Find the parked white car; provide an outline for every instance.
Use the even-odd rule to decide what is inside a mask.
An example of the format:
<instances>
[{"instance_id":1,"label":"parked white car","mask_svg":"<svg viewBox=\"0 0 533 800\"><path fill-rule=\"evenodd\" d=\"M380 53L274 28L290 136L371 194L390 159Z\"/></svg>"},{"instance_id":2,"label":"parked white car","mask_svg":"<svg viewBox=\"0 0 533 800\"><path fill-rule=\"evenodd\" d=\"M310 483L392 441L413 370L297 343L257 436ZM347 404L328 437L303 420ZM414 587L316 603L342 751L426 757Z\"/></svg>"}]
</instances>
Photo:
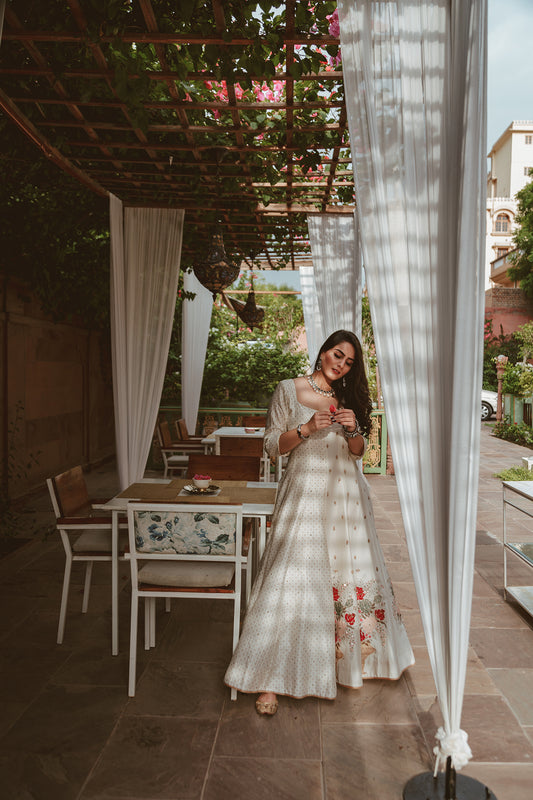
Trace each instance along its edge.
<instances>
[{"instance_id":1,"label":"parked white car","mask_svg":"<svg viewBox=\"0 0 533 800\"><path fill-rule=\"evenodd\" d=\"M481 407L481 418L483 422L491 418L497 412L497 402L498 396L497 392L486 390L482 390Z\"/></svg>"}]
</instances>

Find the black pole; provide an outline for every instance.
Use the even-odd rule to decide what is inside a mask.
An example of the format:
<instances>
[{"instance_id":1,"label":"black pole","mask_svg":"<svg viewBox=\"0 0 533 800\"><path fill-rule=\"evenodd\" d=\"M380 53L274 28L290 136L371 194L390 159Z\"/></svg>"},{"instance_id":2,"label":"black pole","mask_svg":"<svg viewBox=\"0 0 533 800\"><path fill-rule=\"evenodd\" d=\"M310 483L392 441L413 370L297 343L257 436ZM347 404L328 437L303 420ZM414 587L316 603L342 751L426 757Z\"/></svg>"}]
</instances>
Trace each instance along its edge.
<instances>
[{"instance_id":1,"label":"black pole","mask_svg":"<svg viewBox=\"0 0 533 800\"><path fill-rule=\"evenodd\" d=\"M456 795L456 773L455 769L452 764L451 756L448 756L446 762L445 792L445 800L457 800Z\"/></svg>"}]
</instances>

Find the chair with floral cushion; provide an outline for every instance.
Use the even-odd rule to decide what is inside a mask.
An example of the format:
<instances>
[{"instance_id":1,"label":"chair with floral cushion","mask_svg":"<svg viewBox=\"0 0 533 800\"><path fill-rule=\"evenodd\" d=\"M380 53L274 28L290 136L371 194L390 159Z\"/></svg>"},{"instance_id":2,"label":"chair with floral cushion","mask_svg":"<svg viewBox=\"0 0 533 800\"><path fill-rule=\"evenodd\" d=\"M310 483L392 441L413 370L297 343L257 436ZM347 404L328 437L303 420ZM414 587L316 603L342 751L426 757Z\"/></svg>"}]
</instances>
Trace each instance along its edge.
<instances>
[{"instance_id":1,"label":"chair with floral cushion","mask_svg":"<svg viewBox=\"0 0 533 800\"><path fill-rule=\"evenodd\" d=\"M241 559L250 559L249 533L243 534L242 506L238 505L192 504L152 504L133 502L128 504L129 551L125 557L131 561L131 620L128 695L135 696L136 662L139 598L145 599L145 649L155 646L155 602L157 598L182 598L228 600L234 602L233 627L233 651L239 639L241 602ZM231 698L236 699L236 690L231 689Z\"/></svg>"}]
</instances>

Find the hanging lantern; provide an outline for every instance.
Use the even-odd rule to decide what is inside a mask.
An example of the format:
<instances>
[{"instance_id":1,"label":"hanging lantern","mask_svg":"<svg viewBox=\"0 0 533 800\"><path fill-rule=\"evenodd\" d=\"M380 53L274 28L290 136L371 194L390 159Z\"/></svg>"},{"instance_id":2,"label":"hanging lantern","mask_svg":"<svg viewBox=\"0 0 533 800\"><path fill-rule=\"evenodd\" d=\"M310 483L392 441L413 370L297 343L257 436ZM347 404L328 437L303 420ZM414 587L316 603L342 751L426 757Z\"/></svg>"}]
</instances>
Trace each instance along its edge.
<instances>
[{"instance_id":1,"label":"hanging lantern","mask_svg":"<svg viewBox=\"0 0 533 800\"><path fill-rule=\"evenodd\" d=\"M213 234L211 244L206 258L201 262L194 265L193 268L195 275L202 285L212 292L214 300L216 295L236 280L239 273L239 266L234 264L229 260L224 247L221 227L217 226Z\"/></svg>"},{"instance_id":2,"label":"hanging lantern","mask_svg":"<svg viewBox=\"0 0 533 800\"><path fill-rule=\"evenodd\" d=\"M255 298L255 293L253 287L253 276L252 274L251 287L246 302L244 303L236 298L227 296L223 291L222 296L226 306L235 312L241 320L251 328L257 327L259 328L264 320L265 312L264 308L256 305Z\"/></svg>"},{"instance_id":3,"label":"hanging lantern","mask_svg":"<svg viewBox=\"0 0 533 800\"><path fill-rule=\"evenodd\" d=\"M265 312L264 308L257 306L255 300L255 294L253 286L253 274L252 276L251 287L245 304L243 309L237 312L240 318L251 328L260 326L264 320Z\"/></svg>"}]
</instances>

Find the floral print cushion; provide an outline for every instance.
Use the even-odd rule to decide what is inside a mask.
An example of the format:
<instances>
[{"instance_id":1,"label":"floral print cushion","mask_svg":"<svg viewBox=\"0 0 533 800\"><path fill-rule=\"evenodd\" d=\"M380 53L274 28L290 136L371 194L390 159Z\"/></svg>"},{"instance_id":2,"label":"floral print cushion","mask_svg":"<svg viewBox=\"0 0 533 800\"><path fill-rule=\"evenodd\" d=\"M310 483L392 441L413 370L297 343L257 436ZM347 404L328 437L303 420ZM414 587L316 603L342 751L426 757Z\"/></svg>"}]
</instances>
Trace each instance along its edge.
<instances>
[{"instance_id":1,"label":"floral print cushion","mask_svg":"<svg viewBox=\"0 0 533 800\"><path fill-rule=\"evenodd\" d=\"M139 511L135 513L136 539L137 552L174 552L180 554L235 555L236 518L234 514L194 512L148 511Z\"/></svg>"}]
</instances>

